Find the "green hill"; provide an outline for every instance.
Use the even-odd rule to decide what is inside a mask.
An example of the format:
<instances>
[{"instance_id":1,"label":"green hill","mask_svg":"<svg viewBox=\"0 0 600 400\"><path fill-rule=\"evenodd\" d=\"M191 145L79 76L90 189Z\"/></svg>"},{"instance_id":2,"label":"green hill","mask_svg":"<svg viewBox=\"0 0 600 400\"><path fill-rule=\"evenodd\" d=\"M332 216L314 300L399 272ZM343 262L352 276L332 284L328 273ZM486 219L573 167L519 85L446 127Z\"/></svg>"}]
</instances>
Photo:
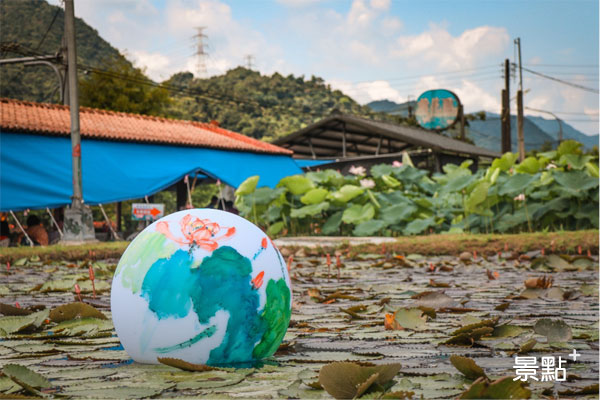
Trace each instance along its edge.
<instances>
[{"instance_id":1,"label":"green hill","mask_svg":"<svg viewBox=\"0 0 600 400\"><path fill-rule=\"evenodd\" d=\"M240 67L231 70L222 75L204 79L195 79L190 72L179 72L163 83L159 89L138 69L81 19L76 19L76 38L79 64L99 69L80 73L80 105L112 110L207 122L215 119L222 127L253 137L268 140L290 133L337 111L389 121L414 123L401 116L375 112L366 106L362 106L339 90L334 90L320 78L314 76L308 79L291 75L283 76L278 73L267 75ZM41 0L1 0L0 5L0 29L2 45L1 58L15 57L40 54L54 54L60 49L64 24L64 11ZM58 103L57 78L48 66L13 65L0 65L0 96L40 102Z\"/></svg>"},{"instance_id":2,"label":"green hill","mask_svg":"<svg viewBox=\"0 0 600 400\"><path fill-rule=\"evenodd\" d=\"M289 75L284 77L277 72L269 76L241 67L227 71L226 74L205 79L194 79L191 73L181 73L175 75L164 83L184 88L184 91L171 91L172 101L167 109L167 115L175 118L202 121L217 120L221 126L252 137L270 139L284 135L301 128L328 115L335 110L345 113L395 120L401 120L396 117L376 113L358 103L338 90L332 90L321 78L313 77L306 79Z\"/></svg>"},{"instance_id":3,"label":"green hill","mask_svg":"<svg viewBox=\"0 0 600 400\"><path fill-rule=\"evenodd\" d=\"M64 12L62 8L51 5L44 1L18 0L1 0L0 5L0 38L2 45L2 50L0 58L14 58L22 56L39 55L52 55L60 50L64 27ZM59 102L59 94L55 89L58 85L58 81L50 66L25 66L21 64L0 65L0 96L40 102ZM109 67L115 59L123 61L124 57L113 47L99 36L97 31L85 23L82 19L76 18L75 23L78 62L83 65L105 68Z\"/></svg>"}]
</instances>

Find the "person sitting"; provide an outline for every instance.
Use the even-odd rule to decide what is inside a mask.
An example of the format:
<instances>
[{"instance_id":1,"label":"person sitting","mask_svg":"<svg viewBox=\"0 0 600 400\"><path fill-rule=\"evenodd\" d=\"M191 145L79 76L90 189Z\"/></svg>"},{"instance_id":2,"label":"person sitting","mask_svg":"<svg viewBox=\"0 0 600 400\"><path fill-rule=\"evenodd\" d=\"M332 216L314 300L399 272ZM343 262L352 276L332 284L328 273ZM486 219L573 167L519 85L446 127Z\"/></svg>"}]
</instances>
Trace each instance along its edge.
<instances>
[{"instance_id":1,"label":"person sitting","mask_svg":"<svg viewBox=\"0 0 600 400\"><path fill-rule=\"evenodd\" d=\"M26 231L28 235L34 243L34 245L40 245L45 246L49 244L48 234L41 221L38 216L31 214L27 219L27 227Z\"/></svg>"}]
</instances>

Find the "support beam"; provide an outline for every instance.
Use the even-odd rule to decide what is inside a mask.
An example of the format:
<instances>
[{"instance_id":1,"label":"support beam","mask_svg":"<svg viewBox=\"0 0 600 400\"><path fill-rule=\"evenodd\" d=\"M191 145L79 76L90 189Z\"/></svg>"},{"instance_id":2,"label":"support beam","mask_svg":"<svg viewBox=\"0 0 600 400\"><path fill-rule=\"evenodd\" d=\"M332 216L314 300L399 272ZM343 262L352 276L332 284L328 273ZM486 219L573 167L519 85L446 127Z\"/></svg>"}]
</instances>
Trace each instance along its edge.
<instances>
[{"instance_id":1,"label":"support beam","mask_svg":"<svg viewBox=\"0 0 600 400\"><path fill-rule=\"evenodd\" d=\"M176 203L177 211L185 209L185 207L187 203L188 197L187 190L187 186L183 180L183 179L179 181L178 181L176 185Z\"/></svg>"},{"instance_id":2,"label":"support beam","mask_svg":"<svg viewBox=\"0 0 600 400\"><path fill-rule=\"evenodd\" d=\"M316 159L316 155L314 151L311 138L309 136L308 140L309 146L312 154L312 158L315 159Z\"/></svg>"},{"instance_id":3,"label":"support beam","mask_svg":"<svg viewBox=\"0 0 600 400\"><path fill-rule=\"evenodd\" d=\"M115 209L116 219L116 231L118 232L122 232L122 202L117 202L115 206L116 210Z\"/></svg>"},{"instance_id":4,"label":"support beam","mask_svg":"<svg viewBox=\"0 0 600 400\"><path fill-rule=\"evenodd\" d=\"M343 133L342 142L343 156L345 159L346 155L346 125L347 124L343 123Z\"/></svg>"}]
</instances>

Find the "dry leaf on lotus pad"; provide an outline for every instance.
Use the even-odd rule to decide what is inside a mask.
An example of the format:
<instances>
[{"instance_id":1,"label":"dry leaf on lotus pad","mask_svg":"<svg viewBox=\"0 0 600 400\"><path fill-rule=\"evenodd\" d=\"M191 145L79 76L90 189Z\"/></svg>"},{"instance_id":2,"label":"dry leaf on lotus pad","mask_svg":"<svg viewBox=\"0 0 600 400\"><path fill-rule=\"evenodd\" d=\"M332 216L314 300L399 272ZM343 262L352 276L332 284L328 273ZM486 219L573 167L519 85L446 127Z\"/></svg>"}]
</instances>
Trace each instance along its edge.
<instances>
[{"instance_id":1,"label":"dry leaf on lotus pad","mask_svg":"<svg viewBox=\"0 0 600 400\"><path fill-rule=\"evenodd\" d=\"M37 389L51 388L53 386L48 379L26 367L15 364L8 364L3 367L2 372L16 383L25 389L29 392L36 394L38 393Z\"/></svg>"},{"instance_id":2,"label":"dry leaf on lotus pad","mask_svg":"<svg viewBox=\"0 0 600 400\"><path fill-rule=\"evenodd\" d=\"M460 399L529 399L531 396L531 391L523 386L522 381L514 381L512 377L504 377L492 382L483 377L479 377L460 397Z\"/></svg>"},{"instance_id":3,"label":"dry leaf on lotus pad","mask_svg":"<svg viewBox=\"0 0 600 400\"><path fill-rule=\"evenodd\" d=\"M77 318L85 318L89 317L107 320L107 317L101 312L95 308L87 304L80 302L71 303L59 306L50 311L49 317L54 322L61 322Z\"/></svg>"},{"instance_id":4,"label":"dry leaf on lotus pad","mask_svg":"<svg viewBox=\"0 0 600 400\"><path fill-rule=\"evenodd\" d=\"M456 355L452 355L450 358L450 361L454 367L458 370L469 379L474 380L480 377L486 377L485 373L481 367L477 365L473 359Z\"/></svg>"},{"instance_id":5,"label":"dry leaf on lotus pad","mask_svg":"<svg viewBox=\"0 0 600 400\"><path fill-rule=\"evenodd\" d=\"M207 371L218 370L218 368L212 367L207 365L190 363L180 359L175 358L163 357L156 358L160 363L176 368L186 371L197 372L202 372Z\"/></svg>"},{"instance_id":6,"label":"dry leaf on lotus pad","mask_svg":"<svg viewBox=\"0 0 600 400\"><path fill-rule=\"evenodd\" d=\"M329 394L338 399L345 399L358 397L366 391L372 384L376 383L382 385L391 380L399 371L402 365L398 364L394 364L374 366L363 366L349 362L335 362L322 367L319 374L319 383Z\"/></svg>"}]
</instances>

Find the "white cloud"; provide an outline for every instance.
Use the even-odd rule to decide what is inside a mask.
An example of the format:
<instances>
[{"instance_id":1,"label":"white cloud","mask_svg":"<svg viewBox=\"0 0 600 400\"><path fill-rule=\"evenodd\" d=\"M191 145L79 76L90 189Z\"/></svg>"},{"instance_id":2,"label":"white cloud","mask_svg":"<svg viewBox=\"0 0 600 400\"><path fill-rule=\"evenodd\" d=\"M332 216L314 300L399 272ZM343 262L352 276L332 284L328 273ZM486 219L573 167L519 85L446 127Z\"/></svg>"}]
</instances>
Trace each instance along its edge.
<instances>
[{"instance_id":1,"label":"white cloud","mask_svg":"<svg viewBox=\"0 0 600 400\"><path fill-rule=\"evenodd\" d=\"M112 24L121 23L126 22L127 21L124 14L120 11L117 11L113 13L108 17L108 22Z\"/></svg>"},{"instance_id":2,"label":"white cloud","mask_svg":"<svg viewBox=\"0 0 600 400\"><path fill-rule=\"evenodd\" d=\"M533 65L541 64L543 61L541 57L537 56L534 56L536 57L532 57L529 61L528 64Z\"/></svg>"},{"instance_id":3,"label":"white cloud","mask_svg":"<svg viewBox=\"0 0 600 400\"><path fill-rule=\"evenodd\" d=\"M486 90L472 82L466 79L464 79L460 87L453 89L461 101L466 112L474 112L482 110L492 111L499 114L501 107L499 96L493 96Z\"/></svg>"},{"instance_id":4,"label":"white cloud","mask_svg":"<svg viewBox=\"0 0 600 400\"><path fill-rule=\"evenodd\" d=\"M135 65L145 70L146 75L158 80L164 80L168 78L168 76L164 76L164 72L169 70L170 62L169 58L159 53L149 53L145 51L140 51L138 50L131 53Z\"/></svg>"},{"instance_id":5,"label":"white cloud","mask_svg":"<svg viewBox=\"0 0 600 400\"><path fill-rule=\"evenodd\" d=\"M349 27L354 28L363 28L368 26L371 22L375 15L374 10L370 9L364 0L354 0L352 4L351 8L348 14L347 19Z\"/></svg>"},{"instance_id":6,"label":"white cloud","mask_svg":"<svg viewBox=\"0 0 600 400\"><path fill-rule=\"evenodd\" d=\"M371 8L379 10L386 11L388 10L390 6L391 0L371 0L370 2Z\"/></svg>"},{"instance_id":7,"label":"white cloud","mask_svg":"<svg viewBox=\"0 0 600 400\"><path fill-rule=\"evenodd\" d=\"M595 117L597 118L600 114L600 110L597 108L592 108L584 107L584 113L589 116L591 117Z\"/></svg>"},{"instance_id":8,"label":"white cloud","mask_svg":"<svg viewBox=\"0 0 600 400\"><path fill-rule=\"evenodd\" d=\"M207 55L206 62L208 75L222 74L232 67L244 64L243 57L249 54L256 56L260 54L260 58L257 60L258 68L268 64L268 60L278 56L278 49L268 43L261 33L245 26L233 18L230 6L217 0L197 0L192 2L172 1L166 15L168 30L174 35L190 37L197 32L196 28L201 26L206 28L203 32L206 36L205 41ZM185 64L189 67L192 63L188 60ZM190 71L195 72L196 68Z\"/></svg>"},{"instance_id":9,"label":"white cloud","mask_svg":"<svg viewBox=\"0 0 600 400\"><path fill-rule=\"evenodd\" d=\"M391 87L390 83L382 80L380 81L353 83L340 80L332 80L328 82L332 88L337 89L348 95L361 104L365 104L372 101L386 99L397 102L403 102L407 100L400 95L399 91Z\"/></svg>"},{"instance_id":10,"label":"white cloud","mask_svg":"<svg viewBox=\"0 0 600 400\"><path fill-rule=\"evenodd\" d=\"M303 7L315 4L321 1L322 0L276 0L277 2L286 6L293 7Z\"/></svg>"},{"instance_id":11,"label":"white cloud","mask_svg":"<svg viewBox=\"0 0 600 400\"><path fill-rule=\"evenodd\" d=\"M444 27L432 24L429 30L417 35L410 35L400 36L391 49L392 55L406 60L412 64L418 64L422 65L426 62L433 62L438 69L460 69L472 66L479 60L503 54L509 42L509 35L505 28L497 27L483 26L463 31L461 35L454 37Z\"/></svg>"},{"instance_id":12,"label":"white cloud","mask_svg":"<svg viewBox=\"0 0 600 400\"><path fill-rule=\"evenodd\" d=\"M392 35L396 33L401 29L402 29L403 25L402 21L398 18L394 17L386 17L382 20L381 24L382 32L386 35Z\"/></svg>"}]
</instances>

